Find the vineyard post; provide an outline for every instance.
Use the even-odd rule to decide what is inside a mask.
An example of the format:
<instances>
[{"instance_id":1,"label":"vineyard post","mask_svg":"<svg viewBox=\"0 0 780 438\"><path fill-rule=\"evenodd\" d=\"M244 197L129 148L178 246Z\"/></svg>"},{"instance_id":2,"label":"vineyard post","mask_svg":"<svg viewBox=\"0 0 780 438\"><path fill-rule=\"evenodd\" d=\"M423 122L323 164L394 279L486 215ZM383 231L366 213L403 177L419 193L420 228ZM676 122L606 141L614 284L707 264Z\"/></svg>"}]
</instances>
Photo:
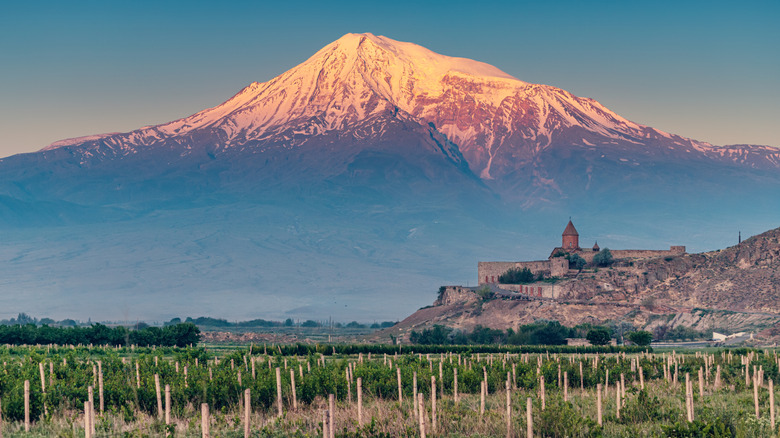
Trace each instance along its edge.
<instances>
[{"instance_id":1,"label":"vineyard post","mask_svg":"<svg viewBox=\"0 0 780 438\"><path fill-rule=\"evenodd\" d=\"M161 420L163 419L163 411L160 382L159 373L154 375L155 382L155 386L158 411L158 419Z\"/></svg>"},{"instance_id":2,"label":"vineyard post","mask_svg":"<svg viewBox=\"0 0 780 438\"><path fill-rule=\"evenodd\" d=\"M531 397L527 397L526 406L526 411L527 433L527 438L533 438L533 425L532 408L532 404Z\"/></svg>"},{"instance_id":3,"label":"vineyard post","mask_svg":"<svg viewBox=\"0 0 780 438\"><path fill-rule=\"evenodd\" d=\"M418 395L418 406L419 416L418 414L420 434L421 438L426 438L424 421L425 417L424 410L424 397L422 391Z\"/></svg>"},{"instance_id":4,"label":"vineyard post","mask_svg":"<svg viewBox=\"0 0 780 438\"><path fill-rule=\"evenodd\" d=\"M701 399L704 395L704 380L703 369L699 367L698 374L699 392L699 396Z\"/></svg>"},{"instance_id":5,"label":"vineyard post","mask_svg":"<svg viewBox=\"0 0 780 438\"><path fill-rule=\"evenodd\" d=\"M30 426L30 405L29 407L30 399L30 385L29 380L24 380L24 422L25 432L29 432Z\"/></svg>"},{"instance_id":6,"label":"vineyard post","mask_svg":"<svg viewBox=\"0 0 780 438\"><path fill-rule=\"evenodd\" d=\"M645 389L644 376L643 371L643 367L640 366L639 369L640 385L640 389L644 390Z\"/></svg>"},{"instance_id":7,"label":"vineyard post","mask_svg":"<svg viewBox=\"0 0 780 438\"><path fill-rule=\"evenodd\" d=\"M686 373L686 384L685 388L687 420L689 422L693 422L692 404L690 386L690 382L689 373Z\"/></svg>"},{"instance_id":8,"label":"vineyard post","mask_svg":"<svg viewBox=\"0 0 780 438\"><path fill-rule=\"evenodd\" d=\"M601 392L602 386L599 382L597 385L597 422L599 426L603 426L602 405L602 396Z\"/></svg>"},{"instance_id":9,"label":"vineyard post","mask_svg":"<svg viewBox=\"0 0 780 438\"><path fill-rule=\"evenodd\" d=\"M401 402L402 404L402 389L401 372L400 367L396 367L397 375L398 398L399 405Z\"/></svg>"},{"instance_id":10,"label":"vineyard post","mask_svg":"<svg viewBox=\"0 0 780 438\"><path fill-rule=\"evenodd\" d=\"M88 398L90 410L89 417L90 415L90 429L92 434L94 434L95 428L95 414L93 388L92 386L88 386Z\"/></svg>"},{"instance_id":11,"label":"vineyard post","mask_svg":"<svg viewBox=\"0 0 780 438\"><path fill-rule=\"evenodd\" d=\"M140 390L140 366L138 361L137 359L135 363L136 375L136 385Z\"/></svg>"},{"instance_id":12,"label":"vineyard post","mask_svg":"<svg viewBox=\"0 0 780 438\"><path fill-rule=\"evenodd\" d=\"M506 434L507 438L511 438L511 401L510 384L510 380L508 376L506 383L506 425L507 429Z\"/></svg>"},{"instance_id":13,"label":"vineyard post","mask_svg":"<svg viewBox=\"0 0 780 438\"><path fill-rule=\"evenodd\" d=\"M251 361L252 375L253 380L257 379L256 378L256 371L255 358L253 357Z\"/></svg>"},{"instance_id":14,"label":"vineyard post","mask_svg":"<svg viewBox=\"0 0 780 438\"><path fill-rule=\"evenodd\" d=\"M419 415L419 411L418 409L417 396L418 392L417 387L417 373L415 370L413 373L413 411L416 419Z\"/></svg>"},{"instance_id":15,"label":"vineyard post","mask_svg":"<svg viewBox=\"0 0 780 438\"><path fill-rule=\"evenodd\" d=\"M243 386L242 381L242 374L240 369L238 369L237 372L237 380L239 387L241 387Z\"/></svg>"},{"instance_id":16,"label":"vineyard post","mask_svg":"<svg viewBox=\"0 0 780 438\"><path fill-rule=\"evenodd\" d=\"M210 425L209 414L209 407L207 403L201 403L201 418L202 438L210 438L209 423Z\"/></svg>"},{"instance_id":17,"label":"vineyard post","mask_svg":"<svg viewBox=\"0 0 780 438\"><path fill-rule=\"evenodd\" d=\"M291 385L292 394L293 408L294 411L297 411L297 397L295 379L295 374L293 369L290 369Z\"/></svg>"},{"instance_id":18,"label":"vineyard post","mask_svg":"<svg viewBox=\"0 0 780 438\"><path fill-rule=\"evenodd\" d=\"M480 420L482 419L484 414L485 408L485 399L486 387L486 383L483 379L481 382L480 395Z\"/></svg>"},{"instance_id":19,"label":"vineyard post","mask_svg":"<svg viewBox=\"0 0 780 438\"><path fill-rule=\"evenodd\" d=\"M54 384L54 368L53 361L49 361L49 386L53 386Z\"/></svg>"},{"instance_id":20,"label":"vineyard post","mask_svg":"<svg viewBox=\"0 0 780 438\"><path fill-rule=\"evenodd\" d=\"M244 438L249 438L250 434L250 425L251 403L251 396L250 389L246 389L244 392Z\"/></svg>"},{"instance_id":21,"label":"vineyard post","mask_svg":"<svg viewBox=\"0 0 780 438\"><path fill-rule=\"evenodd\" d=\"M170 408L171 400L170 385L166 384L164 389L165 391L165 424L168 425L170 424Z\"/></svg>"},{"instance_id":22,"label":"vineyard post","mask_svg":"<svg viewBox=\"0 0 780 438\"><path fill-rule=\"evenodd\" d=\"M329 394L329 432L330 438L335 438L335 394Z\"/></svg>"},{"instance_id":23,"label":"vineyard post","mask_svg":"<svg viewBox=\"0 0 780 438\"><path fill-rule=\"evenodd\" d=\"M453 371L454 375L454 379L453 384L454 384L453 388L454 398L455 403L458 403L459 399L458 392L458 368L454 368Z\"/></svg>"},{"instance_id":24,"label":"vineyard post","mask_svg":"<svg viewBox=\"0 0 780 438\"><path fill-rule=\"evenodd\" d=\"M759 383L758 380L758 375L754 370L753 379L753 388L754 400L755 414L756 418L759 418L759 411L758 390Z\"/></svg>"},{"instance_id":25,"label":"vineyard post","mask_svg":"<svg viewBox=\"0 0 780 438\"><path fill-rule=\"evenodd\" d=\"M568 400L569 402L569 372L564 370L563 375L563 401L567 402Z\"/></svg>"},{"instance_id":26,"label":"vineyard post","mask_svg":"<svg viewBox=\"0 0 780 438\"><path fill-rule=\"evenodd\" d=\"M440 398L442 398L443 400L444 394L444 390L443 369L443 358L442 358L439 363L439 372L440 392Z\"/></svg>"},{"instance_id":27,"label":"vineyard post","mask_svg":"<svg viewBox=\"0 0 780 438\"><path fill-rule=\"evenodd\" d=\"M545 381L544 376L542 373L540 376L540 390L541 406L541 410L544 411L546 406L545 387Z\"/></svg>"},{"instance_id":28,"label":"vineyard post","mask_svg":"<svg viewBox=\"0 0 780 438\"><path fill-rule=\"evenodd\" d=\"M46 403L45 401L46 395L45 374L44 369L43 362L39 362L39 369L41 382L42 394L44 402L43 401L44 412L44 416L48 416L48 412Z\"/></svg>"},{"instance_id":29,"label":"vineyard post","mask_svg":"<svg viewBox=\"0 0 780 438\"><path fill-rule=\"evenodd\" d=\"M621 394L621 399L625 399L625 377L624 373L621 373L620 379L619 390Z\"/></svg>"},{"instance_id":30,"label":"vineyard post","mask_svg":"<svg viewBox=\"0 0 780 438\"><path fill-rule=\"evenodd\" d=\"M516 369L516 363L513 363L512 366L512 383L513 389L517 389Z\"/></svg>"},{"instance_id":31,"label":"vineyard post","mask_svg":"<svg viewBox=\"0 0 780 438\"><path fill-rule=\"evenodd\" d=\"M616 417L619 421L620 417L621 397L621 383L618 381L616 381Z\"/></svg>"},{"instance_id":32,"label":"vineyard post","mask_svg":"<svg viewBox=\"0 0 780 438\"><path fill-rule=\"evenodd\" d=\"M583 364L581 360L580 359L579 364L580 379L581 387L581 391L584 391L584 383Z\"/></svg>"},{"instance_id":33,"label":"vineyard post","mask_svg":"<svg viewBox=\"0 0 780 438\"><path fill-rule=\"evenodd\" d=\"M770 417L771 427L772 431L775 431L775 421L776 423L775 414L775 407L773 379L769 379L769 393L770 413Z\"/></svg>"},{"instance_id":34,"label":"vineyard post","mask_svg":"<svg viewBox=\"0 0 780 438\"><path fill-rule=\"evenodd\" d=\"M281 376L281 372L279 367L276 367L275 371L276 373L277 401L277 405L278 417L281 417L283 412L282 405L282 397Z\"/></svg>"},{"instance_id":35,"label":"vineyard post","mask_svg":"<svg viewBox=\"0 0 780 438\"><path fill-rule=\"evenodd\" d=\"M89 400L84 403L84 420L85 438L91 438L91 425L90 414L91 408L89 404Z\"/></svg>"},{"instance_id":36,"label":"vineyard post","mask_svg":"<svg viewBox=\"0 0 780 438\"><path fill-rule=\"evenodd\" d=\"M358 415L358 420L359 428L363 426L362 403L362 378L358 377L357 380L357 393Z\"/></svg>"},{"instance_id":37,"label":"vineyard post","mask_svg":"<svg viewBox=\"0 0 780 438\"><path fill-rule=\"evenodd\" d=\"M436 380L435 376L431 376L431 393L432 413L431 428L431 432L433 435L436 431L437 416L436 415L437 407L436 400L437 402L436 384Z\"/></svg>"},{"instance_id":38,"label":"vineyard post","mask_svg":"<svg viewBox=\"0 0 780 438\"><path fill-rule=\"evenodd\" d=\"M104 407L105 409L104 400L103 374L102 371L102 362L98 360L98 383L99 401L99 405L101 416L104 412Z\"/></svg>"},{"instance_id":39,"label":"vineyard post","mask_svg":"<svg viewBox=\"0 0 780 438\"><path fill-rule=\"evenodd\" d=\"M188 365L184 365L183 369L184 379L184 387L187 388L188 388Z\"/></svg>"}]
</instances>

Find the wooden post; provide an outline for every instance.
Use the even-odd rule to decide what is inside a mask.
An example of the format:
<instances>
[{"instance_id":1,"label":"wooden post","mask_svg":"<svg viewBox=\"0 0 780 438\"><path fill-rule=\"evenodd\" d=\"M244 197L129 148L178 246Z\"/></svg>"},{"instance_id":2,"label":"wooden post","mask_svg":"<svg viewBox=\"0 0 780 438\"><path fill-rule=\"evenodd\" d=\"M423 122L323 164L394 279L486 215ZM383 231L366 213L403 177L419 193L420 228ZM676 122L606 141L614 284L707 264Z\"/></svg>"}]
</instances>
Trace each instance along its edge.
<instances>
[{"instance_id":1,"label":"wooden post","mask_svg":"<svg viewBox=\"0 0 780 438\"><path fill-rule=\"evenodd\" d=\"M357 380L357 393L358 415L358 419L359 427L363 427L362 404L362 378L358 377Z\"/></svg>"},{"instance_id":2,"label":"wooden post","mask_svg":"<svg viewBox=\"0 0 780 438\"><path fill-rule=\"evenodd\" d=\"M753 386L754 400L755 414L756 418L759 418L759 409L758 390L759 384L758 379L758 375L754 370L753 379Z\"/></svg>"},{"instance_id":3,"label":"wooden post","mask_svg":"<svg viewBox=\"0 0 780 438\"><path fill-rule=\"evenodd\" d=\"M483 417L485 408L485 399L486 387L486 383L483 379L481 382L480 401L480 420Z\"/></svg>"},{"instance_id":4,"label":"wooden post","mask_svg":"<svg viewBox=\"0 0 780 438\"><path fill-rule=\"evenodd\" d=\"M619 421L620 417L621 397L621 383L618 381L616 381L616 417Z\"/></svg>"},{"instance_id":5,"label":"wooden post","mask_svg":"<svg viewBox=\"0 0 780 438\"><path fill-rule=\"evenodd\" d=\"M418 410L419 416L418 414L420 434L421 438L426 438L424 421L425 417L424 402L424 398L422 393L418 393Z\"/></svg>"},{"instance_id":6,"label":"wooden post","mask_svg":"<svg viewBox=\"0 0 780 438\"><path fill-rule=\"evenodd\" d=\"M775 417L775 404L774 395L773 380L769 378L768 386L769 384L769 395L770 411L770 415L771 429L774 434L775 428L775 424L776 420Z\"/></svg>"},{"instance_id":7,"label":"wooden post","mask_svg":"<svg viewBox=\"0 0 780 438\"><path fill-rule=\"evenodd\" d=\"M163 419L163 407L162 402L161 389L159 375L155 373L155 386L157 402L158 412L158 419L161 420Z\"/></svg>"},{"instance_id":8,"label":"wooden post","mask_svg":"<svg viewBox=\"0 0 780 438\"><path fill-rule=\"evenodd\" d=\"M699 396L700 398L704 396L704 380L703 369L699 367L698 374L699 392Z\"/></svg>"},{"instance_id":9,"label":"wooden post","mask_svg":"<svg viewBox=\"0 0 780 438\"><path fill-rule=\"evenodd\" d=\"M459 399L458 392L458 368L453 368L454 378L453 385L454 403L458 403Z\"/></svg>"},{"instance_id":10,"label":"wooden post","mask_svg":"<svg viewBox=\"0 0 780 438\"><path fill-rule=\"evenodd\" d=\"M602 396L601 391L602 387L600 383L598 384L597 385L597 422L599 426L603 426L602 405Z\"/></svg>"},{"instance_id":11,"label":"wooden post","mask_svg":"<svg viewBox=\"0 0 780 438\"><path fill-rule=\"evenodd\" d=\"M540 392L541 406L541 410L544 411L546 406L545 397L545 385L544 374L540 375Z\"/></svg>"},{"instance_id":12,"label":"wooden post","mask_svg":"<svg viewBox=\"0 0 780 438\"><path fill-rule=\"evenodd\" d=\"M686 404L687 422L693 422L692 401L691 397L690 378L689 373L686 373L686 385L685 389L686 393Z\"/></svg>"},{"instance_id":13,"label":"wooden post","mask_svg":"<svg viewBox=\"0 0 780 438\"><path fill-rule=\"evenodd\" d=\"M90 414L91 408L89 404L89 401L88 401L84 403L84 420L85 438L91 438L91 425Z\"/></svg>"},{"instance_id":14,"label":"wooden post","mask_svg":"<svg viewBox=\"0 0 780 438\"><path fill-rule=\"evenodd\" d=\"M293 408L294 411L297 411L297 396L295 380L295 374L293 369L290 369L291 385L292 394Z\"/></svg>"},{"instance_id":15,"label":"wooden post","mask_svg":"<svg viewBox=\"0 0 780 438\"><path fill-rule=\"evenodd\" d=\"M329 394L329 430L330 438L335 438L335 394Z\"/></svg>"},{"instance_id":16,"label":"wooden post","mask_svg":"<svg viewBox=\"0 0 780 438\"><path fill-rule=\"evenodd\" d=\"M584 391L584 382L583 365L581 359L579 363L580 379L581 387L581 391Z\"/></svg>"},{"instance_id":17,"label":"wooden post","mask_svg":"<svg viewBox=\"0 0 780 438\"><path fill-rule=\"evenodd\" d=\"M99 406L101 415L103 415L105 406L104 401L103 379L102 366L102 362L98 360L98 384L99 402Z\"/></svg>"},{"instance_id":18,"label":"wooden post","mask_svg":"<svg viewBox=\"0 0 780 438\"><path fill-rule=\"evenodd\" d=\"M433 435L436 431L437 427L437 407L436 400L437 402L436 384L436 380L435 376L431 376L431 395L432 409L431 432Z\"/></svg>"},{"instance_id":19,"label":"wooden post","mask_svg":"<svg viewBox=\"0 0 780 438\"><path fill-rule=\"evenodd\" d=\"M166 384L164 390L165 388L165 424L168 425L170 424L170 406L171 402L170 385Z\"/></svg>"},{"instance_id":20,"label":"wooden post","mask_svg":"<svg viewBox=\"0 0 780 438\"><path fill-rule=\"evenodd\" d=\"M282 402L282 396L281 375L281 371L279 367L276 367L275 372L276 372L277 402L277 409L278 417L281 417L283 413Z\"/></svg>"},{"instance_id":21,"label":"wooden post","mask_svg":"<svg viewBox=\"0 0 780 438\"><path fill-rule=\"evenodd\" d=\"M645 388L644 380L643 367L640 366L639 368L640 384L640 389L644 390Z\"/></svg>"},{"instance_id":22,"label":"wooden post","mask_svg":"<svg viewBox=\"0 0 780 438\"><path fill-rule=\"evenodd\" d=\"M244 438L249 438L250 434L250 426L251 404L251 396L250 389L246 389L244 392Z\"/></svg>"},{"instance_id":23,"label":"wooden post","mask_svg":"<svg viewBox=\"0 0 780 438\"><path fill-rule=\"evenodd\" d=\"M439 363L439 375L440 389L439 387L440 393L440 398L442 398L443 400L444 394L444 390L443 369L443 358L442 358Z\"/></svg>"},{"instance_id":24,"label":"wooden post","mask_svg":"<svg viewBox=\"0 0 780 438\"><path fill-rule=\"evenodd\" d=\"M401 372L400 367L396 367L397 375L398 398L399 405L401 402L402 404L402 389Z\"/></svg>"},{"instance_id":25,"label":"wooden post","mask_svg":"<svg viewBox=\"0 0 780 438\"><path fill-rule=\"evenodd\" d=\"M527 433L527 438L533 438L533 425L532 410L532 406L531 397L528 397L526 404L526 411Z\"/></svg>"},{"instance_id":26,"label":"wooden post","mask_svg":"<svg viewBox=\"0 0 780 438\"><path fill-rule=\"evenodd\" d=\"M209 427L210 425L209 408L207 403L201 403L201 418L202 438L210 438L210 434Z\"/></svg>"},{"instance_id":27,"label":"wooden post","mask_svg":"<svg viewBox=\"0 0 780 438\"><path fill-rule=\"evenodd\" d=\"M507 427L506 434L506 438L511 438L511 404L510 381L509 377L506 382L506 429Z\"/></svg>"},{"instance_id":28,"label":"wooden post","mask_svg":"<svg viewBox=\"0 0 780 438\"><path fill-rule=\"evenodd\" d=\"M140 368L139 363L136 359L135 365L136 373L136 385L140 390Z\"/></svg>"},{"instance_id":29,"label":"wooden post","mask_svg":"<svg viewBox=\"0 0 780 438\"><path fill-rule=\"evenodd\" d=\"M93 387L88 385L88 398L90 410L89 417L90 415L90 426L91 434L95 435L94 434L95 430L95 413L94 402Z\"/></svg>"},{"instance_id":30,"label":"wooden post","mask_svg":"<svg viewBox=\"0 0 780 438\"><path fill-rule=\"evenodd\" d=\"M563 388L564 402L568 402L568 372L564 371L563 374Z\"/></svg>"},{"instance_id":31,"label":"wooden post","mask_svg":"<svg viewBox=\"0 0 780 438\"><path fill-rule=\"evenodd\" d=\"M24 383L24 424L25 432L29 432L30 426L30 385L29 380L25 380Z\"/></svg>"},{"instance_id":32,"label":"wooden post","mask_svg":"<svg viewBox=\"0 0 780 438\"><path fill-rule=\"evenodd\" d=\"M416 419L419 415L419 406L417 394L418 394L417 385L417 374L415 370L413 373L413 411Z\"/></svg>"}]
</instances>

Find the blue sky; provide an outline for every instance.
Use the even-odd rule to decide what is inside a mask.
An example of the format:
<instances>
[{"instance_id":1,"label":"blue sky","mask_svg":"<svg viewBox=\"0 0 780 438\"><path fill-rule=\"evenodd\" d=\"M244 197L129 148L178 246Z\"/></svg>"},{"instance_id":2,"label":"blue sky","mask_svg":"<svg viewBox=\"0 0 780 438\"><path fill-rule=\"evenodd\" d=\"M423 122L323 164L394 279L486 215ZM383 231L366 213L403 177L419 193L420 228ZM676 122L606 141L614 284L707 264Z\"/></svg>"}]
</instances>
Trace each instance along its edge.
<instances>
[{"instance_id":1,"label":"blue sky","mask_svg":"<svg viewBox=\"0 0 780 438\"><path fill-rule=\"evenodd\" d=\"M556 86L581 96L594 98L625 117L656 128L716 144L746 143L780 145L780 1L664 1L642 2L609 1L483 2L432 1L423 3L401 0L389 2L345 1L226 2L180 1L28 1L5 4L0 19L0 156L37 150L58 139L114 131L122 132L179 118L220 103L253 81L266 81L303 61L320 48L348 32L369 32L419 44L442 54L465 57L489 63L525 81Z\"/></svg>"}]
</instances>

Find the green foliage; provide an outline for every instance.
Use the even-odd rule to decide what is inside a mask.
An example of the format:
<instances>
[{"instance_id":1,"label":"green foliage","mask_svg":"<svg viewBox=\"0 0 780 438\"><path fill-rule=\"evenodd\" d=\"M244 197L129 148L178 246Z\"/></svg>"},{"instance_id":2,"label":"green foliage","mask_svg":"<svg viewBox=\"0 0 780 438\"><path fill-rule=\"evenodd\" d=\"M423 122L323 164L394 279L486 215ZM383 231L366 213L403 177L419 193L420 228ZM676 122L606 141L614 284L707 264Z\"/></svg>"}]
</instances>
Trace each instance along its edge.
<instances>
[{"instance_id":1,"label":"green foliage","mask_svg":"<svg viewBox=\"0 0 780 438\"><path fill-rule=\"evenodd\" d=\"M581 257L577 254L572 254L568 256L569 264L569 269L573 269L582 270L586 264L586 261Z\"/></svg>"},{"instance_id":2,"label":"green foliage","mask_svg":"<svg viewBox=\"0 0 780 438\"><path fill-rule=\"evenodd\" d=\"M503 284L526 284L534 282L535 278L532 272L526 267L522 268L511 268L503 274L499 276L499 282Z\"/></svg>"},{"instance_id":3,"label":"green foliage","mask_svg":"<svg viewBox=\"0 0 780 438\"><path fill-rule=\"evenodd\" d=\"M183 323L158 327L148 327L136 330L130 330L121 326L112 328L96 323L89 327L68 327L70 328L44 326L38 327L32 324L22 325L0 326L0 344L20 345L41 344L70 345L111 345L115 346L128 345L151 346L151 345L183 347L192 344L197 344L200 339L200 330L193 323Z\"/></svg>"},{"instance_id":4,"label":"green foliage","mask_svg":"<svg viewBox=\"0 0 780 438\"><path fill-rule=\"evenodd\" d=\"M538 428L542 436L560 438L599 437L603 436L601 429L595 421L589 418L580 415L569 402L564 402L560 399L555 398L551 400L546 409L540 413L539 418Z\"/></svg>"},{"instance_id":5,"label":"green foliage","mask_svg":"<svg viewBox=\"0 0 780 438\"><path fill-rule=\"evenodd\" d=\"M598 253L594 255L593 260L593 264L597 266L606 267L611 265L615 262L611 252L608 248L603 248Z\"/></svg>"},{"instance_id":6,"label":"green foliage","mask_svg":"<svg viewBox=\"0 0 780 438\"><path fill-rule=\"evenodd\" d=\"M482 299L486 301L492 299L494 296L494 294L490 287L486 285L484 285L475 291L477 295L479 295Z\"/></svg>"},{"instance_id":7,"label":"green foliage","mask_svg":"<svg viewBox=\"0 0 780 438\"><path fill-rule=\"evenodd\" d=\"M696 420L690 423L686 422L675 422L674 424L662 426L666 437L674 438L703 438L707 437L718 438L726 438L736 436L733 432L723 420L717 418L711 422L707 422Z\"/></svg>"},{"instance_id":8,"label":"green foliage","mask_svg":"<svg viewBox=\"0 0 780 438\"><path fill-rule=\"evenodd\" d=\"M610 342L611 336L609 330L605 328L594 328L587 332L586 339L593 345L606 345Z\"/></svg>"},{"instance_id":9,"label":"green foliage","mask_svg":"<svg viewBox=\"0 0 780 438\"><path fill-rule=\"evenodd\" d=\"M651 332L645 331L636 331L628 333L627 336L630 341L637 345L644 346L648 345L651 343L653 336Z\"/></svg>"},{"instance_id":10,"label":"green foliage","mask_svg":"<svg viewBox=\"0 0 780 438\"><path fill-rule=\"evenodd\" d=\"M430 344L441 345L450 343L448 337L452 330L452 329L439 325L435 325L430 329L425 329L419 333L413 330L410 334L410 342L417 344Z\"/></svg>"}]
</instances>

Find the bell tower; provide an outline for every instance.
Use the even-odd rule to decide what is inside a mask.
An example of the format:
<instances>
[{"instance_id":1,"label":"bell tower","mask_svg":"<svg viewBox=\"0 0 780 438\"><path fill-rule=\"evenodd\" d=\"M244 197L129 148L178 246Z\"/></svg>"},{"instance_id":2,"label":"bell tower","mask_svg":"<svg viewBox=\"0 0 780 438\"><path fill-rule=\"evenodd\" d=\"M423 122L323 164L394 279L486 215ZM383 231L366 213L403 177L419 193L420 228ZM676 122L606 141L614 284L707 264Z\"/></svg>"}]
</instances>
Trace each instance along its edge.
<instances>
[{"instance_id":1,"label":"bell tower","mask_svg":"<svg viewBox=\"0 0 780 438\"><path fill-rule=\"evenodd\" d=\"M580 249L579 244L579 235L571 220L571 218L562 234L562 248L566 251L572 251Z\"/></svg>"}]
</instances>

